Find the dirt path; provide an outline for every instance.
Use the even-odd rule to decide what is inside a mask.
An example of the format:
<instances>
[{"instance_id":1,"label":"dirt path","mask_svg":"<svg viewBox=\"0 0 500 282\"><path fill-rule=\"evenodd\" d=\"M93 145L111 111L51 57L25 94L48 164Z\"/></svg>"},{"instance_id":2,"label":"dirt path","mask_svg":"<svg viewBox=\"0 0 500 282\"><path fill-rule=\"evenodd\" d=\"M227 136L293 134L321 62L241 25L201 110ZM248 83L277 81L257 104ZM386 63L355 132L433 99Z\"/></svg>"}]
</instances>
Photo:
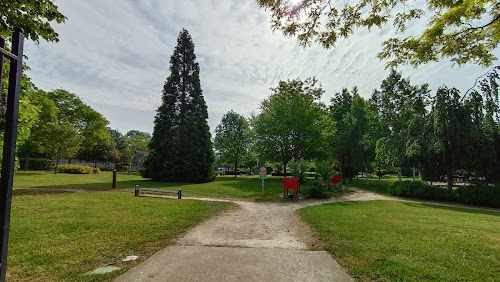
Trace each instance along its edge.
<instances>
[{"instance_id":1,"label":"dirt path","mask_svg":"<svg viewBox=\"0 0 500 282\"><path fill-rule=\"evenodd\" d=\"M118 278L116 281L285 281L353 281L354 279L325 251L318 250L308 225L302 221L296 213L298 209L308 206L347 201L361 201L386 200L407 201L407 200L384 196L360 189L352 188L356 192L344 197L325 200L292 201L284 203L264 203L218 199L218 201L229 201L235 203L235 207L193 228L176 241L176 245L159 252L147 260ZM457 206L443 203L424 202L428 204L448 206ZM207 198L184 197L187 199L216 200Z\"/></svg>"},{"instance_id":2,"label":"dirt path","mask_svg":"<svg viewBox=\"0 0 500 282\"><path fill-rule=\"evenodd\" d=\"M326 200L291 201L286 203L265 203L238 201L231 201L237 206L197 226L178 239L175 246L166 248L118 278L116 281L231 281L237 280L246 281L354 281L326 251L316 251L311 230L297 215L296 211L302 207L333 202L386 199L387 198L370 192L359 191L346 197ZM190 198L201 200L214 200L205 198Z\"/></svg>"}]
</instances>

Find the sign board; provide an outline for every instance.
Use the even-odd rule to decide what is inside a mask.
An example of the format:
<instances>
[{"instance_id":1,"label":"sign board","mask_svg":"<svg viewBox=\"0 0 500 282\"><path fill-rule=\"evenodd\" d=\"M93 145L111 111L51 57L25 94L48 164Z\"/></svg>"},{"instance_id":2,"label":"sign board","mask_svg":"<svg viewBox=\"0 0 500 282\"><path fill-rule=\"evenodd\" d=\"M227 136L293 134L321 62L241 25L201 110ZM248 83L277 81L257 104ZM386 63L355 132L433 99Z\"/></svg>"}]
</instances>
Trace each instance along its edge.
<instances>
[{"instance_id":1,"label":"sign board","mask_svg":"<svg viewBox=\"0 0 500 282\"><path fill-rule=\"evenodd\" d=\"M267 173L267 169L265 167L261 167L259 171L260 177L260 179L266 179Z\"/></svg>"}]
</instances>

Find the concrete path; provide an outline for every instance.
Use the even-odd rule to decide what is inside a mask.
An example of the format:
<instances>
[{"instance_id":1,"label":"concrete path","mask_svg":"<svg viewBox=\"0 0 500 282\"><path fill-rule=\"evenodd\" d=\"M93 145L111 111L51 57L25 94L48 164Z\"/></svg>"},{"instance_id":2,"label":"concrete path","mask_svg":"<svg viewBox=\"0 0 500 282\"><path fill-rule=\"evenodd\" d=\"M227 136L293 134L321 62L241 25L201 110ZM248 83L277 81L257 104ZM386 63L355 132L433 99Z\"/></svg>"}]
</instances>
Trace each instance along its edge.
<instances>
[{"instance_id":1,"label":"concrete path","mask_svg":"<svg viewBox=\"0 0 500 282\"><path fill-rule=\"evenodd\" d=\"M307 224L301 221L296 212L299 208L320 204L349 201L395 200L399 201L422 202L384 196L360 189L352 188L356 192L344 197L325 200L292 201L285 203L264 203L189 197L182 197L188 199L227 201L235 203L235 207L197 226L178 238L175 246L168 247L119 277L114 281L274 281L355 281L326 251L317 250L313 235ZM456 207L465 207L459 205L428 202L423 203Z\"/></svg>"}]
</instances>

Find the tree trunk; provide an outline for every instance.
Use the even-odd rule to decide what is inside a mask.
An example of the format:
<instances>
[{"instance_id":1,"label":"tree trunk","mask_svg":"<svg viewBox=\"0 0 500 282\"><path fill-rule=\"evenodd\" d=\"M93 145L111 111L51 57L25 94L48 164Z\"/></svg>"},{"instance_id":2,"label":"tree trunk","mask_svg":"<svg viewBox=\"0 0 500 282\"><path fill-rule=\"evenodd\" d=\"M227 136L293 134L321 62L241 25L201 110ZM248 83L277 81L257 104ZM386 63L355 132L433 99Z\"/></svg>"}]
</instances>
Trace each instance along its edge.
<instances>
[{"instance_id":1,"label":"tree trunk","mask_svg":"<svg viewBox=\"0 0 500 282\"><path fill-rule=\"evenodd\" d=\"M237 165L238 164L234 163L234 169L235 173L234 177L237 177Z\"/></svg>"},{"instance_id":2,"label":"tree trunk","mask_svg":"<svg viewBox=\"0 0 500 282\"><path fill-rule=\"evenodd\" d=\"M401 182L401 176L402 178L401 171L401 167L398 167L398 181Z\"/></svg>"},{"instance_id":3,"label":"tree trunk","mask_svg":"<svg viewBox=\"0 0 500 282\"><path fill-rule=\"evenodd\" d=\"M450 167L447 171L447 182L448 192L450 193L452 192L453 182L453 178L454 170L451 168Z\"/></svg>"},{"instance_id":4,"label":"tree trunk","mask_svg":"<svg viewBox=\"0 0 500 282\"><path fill-rule=\"evenodd\" d=\"M68 160L68 164L72 164L72 158L69 158Z\"/></svg>"},{"instance_id":5,"label":"tree trunk","mask_svg":"<svg viewBox=\"0 0 500 282\"><path fill-rule=\"evenodd\" d=\"M369 167L365 166L366 181L366 184L369 184L368 172L368 168Z\"/></svg>"},{"instance_id":6,"label":"tree trunk","mask_svg":"<svg viewBox=\"0 0 500 282\"><path fill-rule=\"evenodd\" d=\"M377 174L379 182L381 179L381 170L379 165L378 169L378 173Z\"/></svg>"},{"instance_id":7,"label":"tree trunk","mask_svg":"<svg viewBox=\"0 0 500 282\"><path fill-rule=\"evenodd\" d=\"M97 161L94 161L94 168L97 168Z\"/></svg>"},{"instance_id":8,"label":"tree trunk","mask_svg":"<svg viewBox=\"0 0 500 282\"><path fill-rule=\"evenodd\" d=\"M57 158L56 161L55 169L54 173L57 174L57 170L59 163L59 158Z\"/></svg>"},{"instance_id":9,"label":"tree trunk","mask_svg":"<svg viewBox=\"0 0 500 282\"><path fill-rule=\"evenodd\" d=\"M415 181L415 176L416 168L413 167L412 169L412 173L413 181Z\"/></svg>"},{"instance_id":10,"label":"tree trunk","mask_svg":"<svg viewBox=\"0 0 500 282\"><path fill-rule=\"evenodd\" d=\"M283 169L284 173L284 177L286 177L286 172L287 172L286 168L287 162L283 162L284 166Z\"/></svg>"}]
</instances>

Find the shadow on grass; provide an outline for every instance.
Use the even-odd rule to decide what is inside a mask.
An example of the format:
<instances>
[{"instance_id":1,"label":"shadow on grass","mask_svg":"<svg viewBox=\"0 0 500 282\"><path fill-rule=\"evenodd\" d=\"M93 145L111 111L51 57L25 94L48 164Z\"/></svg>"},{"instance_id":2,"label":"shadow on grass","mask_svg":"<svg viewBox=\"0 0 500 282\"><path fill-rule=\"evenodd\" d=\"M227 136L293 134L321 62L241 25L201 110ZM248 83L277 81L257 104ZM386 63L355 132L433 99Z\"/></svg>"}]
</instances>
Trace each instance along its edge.
<instances>
[{"instance_id":1,"label":"shadow on grass","mask_svg":"<svg viewBox=\"0 0 500 282\"><path fill-rule=\"evenodd\" d=\"M402 202L407 206L415 208L430 208L442 210L450 210L459 212L463 213L478 214L485 214L497 216L500 216L500 208L498 211L494 211L493 212L494 208L485 207L471 206L447 202L434 202L441 205L437 205L429 203L418 203ZM442 205L452 205L454 204L458 205L456 207L444 206ZM492 211L484 210L485 209L492 209Z\"/></svg>"}]
</instances>

